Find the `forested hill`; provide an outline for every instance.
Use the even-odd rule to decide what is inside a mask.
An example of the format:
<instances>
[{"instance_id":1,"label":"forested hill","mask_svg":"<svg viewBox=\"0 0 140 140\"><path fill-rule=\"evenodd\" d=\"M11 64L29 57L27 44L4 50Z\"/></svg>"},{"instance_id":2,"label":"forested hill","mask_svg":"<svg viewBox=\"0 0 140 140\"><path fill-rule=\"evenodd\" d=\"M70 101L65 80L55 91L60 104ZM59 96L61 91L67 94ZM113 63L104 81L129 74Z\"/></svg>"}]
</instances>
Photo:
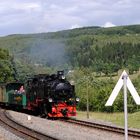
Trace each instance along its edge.
<instances>
[{"instance_id":1,"label":"forested hill","mask_svg":"<svg viewBox=\"0 0 140 140\"><path fill-rule=\"evenodd\" d=\"M86 106L87 92L89 95L89 107L90 111L105 111L110 112L123 111L123 94L119 94L113 106L109 108L104 106L111 93L116 83L118 70L126 68L129 69L129 74L133 73L133 81L134 85L137 89L138 93L140 93L140 73L136 71L138 71L140 67L140 25L132 25L130 26L122 26L109 28L95 27L87 27L75 29L56 32L50 33L10 35L4 37L0 37L0 82L4 82L16 80L23 81L26 79L26 76L39 73L46 73L56 71L56 69L62 70L63 69L72 69L73 71L67 75L69 79L73 79L76 84L75 88L77 96L80 97L80 102L77 107L81 110L86 110ZM128 112L140 111L140 107L136 107L135 103L130 94L128 94Z\"/></svg>"},{"instance_id":2,"label":"forested hill","mask_svg":"<svg viewBox=\"0 0 140 140\"><path fill-rule=\"evenodd\" d=\"M0 37L0 47L9 50L13 54L15 58L18 63L26 64L41 65L49 67L55 67L55 66L67 68L72 67L84 67L92 69L93 71L100 72L107 74L117 71L122 68L128 68L131 72L139 70L140 64L140 25L132 25L130 26L123 26L107 28L98 27L87 27L50 33L31 34L17 35L11 35L3 37Z\"/></svg>"}]
</instances>

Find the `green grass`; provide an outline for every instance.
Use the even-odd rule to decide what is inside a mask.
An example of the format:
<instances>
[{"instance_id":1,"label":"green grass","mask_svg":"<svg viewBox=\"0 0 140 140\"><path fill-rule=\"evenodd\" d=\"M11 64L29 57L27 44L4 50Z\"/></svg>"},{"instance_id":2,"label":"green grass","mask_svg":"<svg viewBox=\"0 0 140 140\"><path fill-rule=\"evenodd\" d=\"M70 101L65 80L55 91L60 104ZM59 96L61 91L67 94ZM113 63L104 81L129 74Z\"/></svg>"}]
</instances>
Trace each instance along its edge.
<instances>
[{"instance_id":1,"label":"green grass","mask_svg":"<svg viewBox=\"0 0 140 140\"><path fill-rule=\"evenodd\" d=\"M124 126L124 113L105 113L95 112L91 112L89 113L90 117L89 119L92 119L101 121L101 120L106 122L110 122L119 126ZM139 128L140 130L140 112L135 112L137 113L128 114L128 127L131 128ZM77 117L82 119L86 119L86 112L78 111L77 113Z\"/></svg>"},{"instance_id":2,"label":"green grass","mask_svg":"<svg viewBox=\"0 0 140 140\"><path fill-rule=\"evenodd\" d=\"M140 74L140 70L137 72L133 74L129 74L129 72L126 68L125 70L128 74L129 78L132 80L136 79ZM114 77L113 75L112 78L112 79L116 81L118 81L121 75L124 70L125 69L120 69L117 74L116 72ZM110 79L110 76L102 76L98 77L98 79L103 80Z\"/></svg>"}]
</instances>

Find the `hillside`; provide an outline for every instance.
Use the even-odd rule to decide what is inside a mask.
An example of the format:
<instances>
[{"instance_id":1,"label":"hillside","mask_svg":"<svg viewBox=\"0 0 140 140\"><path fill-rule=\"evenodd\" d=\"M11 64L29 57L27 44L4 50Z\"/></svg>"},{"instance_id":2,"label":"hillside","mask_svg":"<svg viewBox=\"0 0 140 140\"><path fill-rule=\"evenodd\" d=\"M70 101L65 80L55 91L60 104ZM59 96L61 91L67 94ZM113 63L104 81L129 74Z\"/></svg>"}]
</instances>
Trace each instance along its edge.
<instances>
[{"instance_id":1,"label":"hillside","mask_svg":"<svg viewBox=\"0 0 140 140\"><path fill-rule=\"evenodd\" d=\"M140 25L132 25L130 26L122 26L109 28L95 27L87 27L61 31L57 32L49 33L15 35L11 35L3 37L0 37L0 48L8 49L10 53L9 59L10 61L10 65L7 73L9 73L12 80L12 73L20 81L25 79L29 75L40 73L52 72L58 69L74 69L73 72L68 75L68 78L74 80L76 85L76 93L80 98L80 102L77 107L81 110L86 110L86 95L89 91L89 106L90 110L95 111L105 111L110 112L123 111L122 94L118 97L113 107L107 109L104 105L108 98L115 84L117 79L118 70L123 69L129 70L129 74L135 75L135 78L133 78L133 82L137 89L140 93L140 74L138 73L140 66ZM140 109L135 104L131 96L129 94L128 105L128 111L131 112L137 111ZM2 75L3 79L6 76Z\"/></svg>"},{"instance_id":2,"label":"hillside","mask_svg":"<svg viewBox=\"0 0 140 140\"><path fill-rule=\"evenodd\" d=\"M73 67L91 67L94 71L101 72L107 74L118 70L124 67L128 67L132 72L138 69L140 65L139 63L140 51L140 25L132 25L130 26L121 26L108 28L96 27L87 27L50 33L30 34L11 35L3 37L0 37L0 48L8 49L12 53L16 59L24 64L41 65L39 66L56 67L66 68Z\"/></svg>"}]
</instances>

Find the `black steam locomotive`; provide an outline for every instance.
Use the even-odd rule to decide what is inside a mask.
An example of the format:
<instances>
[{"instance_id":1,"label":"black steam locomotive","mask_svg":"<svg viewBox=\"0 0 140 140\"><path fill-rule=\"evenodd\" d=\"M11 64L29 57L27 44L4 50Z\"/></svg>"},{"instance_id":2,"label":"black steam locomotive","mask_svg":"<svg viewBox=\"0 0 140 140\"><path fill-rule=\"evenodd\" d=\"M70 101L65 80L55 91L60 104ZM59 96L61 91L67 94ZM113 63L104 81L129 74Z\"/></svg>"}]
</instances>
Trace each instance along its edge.
<instances>
[{"instance_id":1,"label":"black steam locomotive","mask_svg":"<svg viewBox=\"0 0 140 140\"><path fill-rule=\"evenodd\" d=\"M64 117L75 116L76 114L76 103L79 102L79 98L76 98L75 93L74 85L71 85L69 81L67 81L64 75L64 72L62 71L58 71L57 74L48 75L46 74L35 75L33 78L30 78L28 79L25 87L26 87L26 93L27 103L26 107L29 111L30 110L34 111L42 116L53 117Z\"/></svg>"}]
</instances>

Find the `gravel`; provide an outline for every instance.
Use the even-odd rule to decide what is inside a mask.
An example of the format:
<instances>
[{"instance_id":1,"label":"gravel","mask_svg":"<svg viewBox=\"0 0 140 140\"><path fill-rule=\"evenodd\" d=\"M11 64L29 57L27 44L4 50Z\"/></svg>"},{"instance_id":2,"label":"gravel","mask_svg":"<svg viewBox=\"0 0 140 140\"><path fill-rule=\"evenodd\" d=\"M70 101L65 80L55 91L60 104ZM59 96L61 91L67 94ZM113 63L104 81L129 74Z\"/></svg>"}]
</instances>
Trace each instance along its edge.
<instances>
[{"instance_id":1,"label":"gravel","mask_svg":"<svg viewBox=\"0 0 140 140\"><path fill-rule=\"evenodd\" d=\"M41 132L45 134L49 135L62 140L124 140L124 136L122 135L114 134L116 133L107 132L95 129L92 129L80 126L72 124L69 124L65 122L61 122L57 120L50 120L39 118L40 117L31 116L31 120L28 120L28 117L29 115L21 113L18 113L13 111L9 111L9 113L13 119L22 124L28 127ZM130 137L129 140L138 140L138 139Z\"/></svg>"},{"instance_id":2,"label":"gravel","mask_svg":"<svg viewBox=\"0 0 140 140\"><path fill-rule=\"evenodd\" d=\"M18 137L12 133L8 131L2 127L0 125L0 140L24 140Z\"/></svg>"}]
</instances>

